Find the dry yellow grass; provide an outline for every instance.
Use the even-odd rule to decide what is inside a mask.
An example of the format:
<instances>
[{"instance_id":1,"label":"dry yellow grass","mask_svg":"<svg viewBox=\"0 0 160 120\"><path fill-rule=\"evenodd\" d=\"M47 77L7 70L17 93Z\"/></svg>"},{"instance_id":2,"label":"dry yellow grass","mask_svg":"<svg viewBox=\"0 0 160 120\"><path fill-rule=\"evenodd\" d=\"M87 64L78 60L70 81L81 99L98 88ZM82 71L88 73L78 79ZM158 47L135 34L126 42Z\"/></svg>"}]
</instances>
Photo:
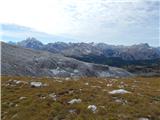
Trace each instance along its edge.
<instances>
[{"instance_id":1,"label":"dry yellow grass","mask_svg":"<svg viewBox=\"0 0 160 120\"><path fill-rule=\"evenodd\" d=\"M2 120L137 120L140 118L147 118L150 120L156 120L160 119L160 78L156 77L145 78L141 77L129 78L121 78L117 79L111 78L90 78L72 79L66 80L63 78L60 79L56 78L44 78L24 77L2 76L1 80L2 92L2 117L1 115ZM29 85L30 81L39 81L48 85L43 87L38 88L34 88ZM112 95L107 92L111 91L116 89L123 89L128 91L132 93L126 94L118 94ZM81 103L69 104L67 102L75 98L83 100ZM97 105L97 110L94 114L91 110L87 109L88 105ZM13 80L25 81L28 83L21 83L17 84ZM51 93L55 93L56 97L56 100L49 96Z\"/></svg>"}]
</instances>

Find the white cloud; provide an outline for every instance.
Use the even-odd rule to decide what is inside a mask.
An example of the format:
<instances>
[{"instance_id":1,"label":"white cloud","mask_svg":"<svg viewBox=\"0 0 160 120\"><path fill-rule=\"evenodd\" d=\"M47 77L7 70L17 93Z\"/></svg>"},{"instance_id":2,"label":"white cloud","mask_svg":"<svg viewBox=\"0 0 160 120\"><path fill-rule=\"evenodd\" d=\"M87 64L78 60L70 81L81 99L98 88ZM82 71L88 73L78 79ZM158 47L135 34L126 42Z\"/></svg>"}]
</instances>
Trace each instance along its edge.
<instances>
[{"instance_id":1,"label":"white cloud","mask_svg":"<svg viewBox=\"0 0 160 120\"><path fill-rule=\"evenodd\" d=\"M0 19L1 17L0 22L11 23L32 27L36 29L41 30L52 33L53 32L66 31L64 30L68 29L67 23L68 19L63 10L61 7L60 2L59 4L58 0L5 0L1 3L0 8Z\"/></svg>"},{"instance_id":2,"label":"white cloud","mask_svg":"<svg viewBox=\"0 0 160 120\"><path fill-rule=\"evenodd\" d=\"M158 16L157 13L158 9L154 9L157 3L150 0L2 0L0 6L0 23L12 23L30 27L40 31L47 32L53 34L64 34L77 37L84 39L101 38L105 39L106 38L110 38L114 35L120 34L119 31L125 29L129 26L140 26L144 24L150 24L152 17Z\"/></svg>"}]
</instances>

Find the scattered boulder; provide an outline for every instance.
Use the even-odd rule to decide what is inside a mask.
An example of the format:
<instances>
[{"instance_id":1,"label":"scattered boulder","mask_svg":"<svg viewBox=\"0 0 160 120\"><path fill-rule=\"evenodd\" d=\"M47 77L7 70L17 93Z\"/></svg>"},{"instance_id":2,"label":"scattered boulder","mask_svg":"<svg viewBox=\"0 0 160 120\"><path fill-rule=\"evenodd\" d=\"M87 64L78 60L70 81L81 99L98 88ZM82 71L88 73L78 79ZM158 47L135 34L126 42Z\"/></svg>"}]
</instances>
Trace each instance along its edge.
<instances>
[{"instance_id":1,"label":"scattered boulder","mask_svg":"<svg viewBox=\"0 0 160 120\"><path fill-rule=\"evenodd\" d=\"M42 87L44 85L40 82L32 82L30 83L31 87L37 87L35 88L39 87Z\"/></svg>"},{"instance_id":2,"label":"scattered boulder","mask_svg":"<svg viewBox=\"0 0 160 120\"><path fill-rule=\"evenodd\" d=\"M67 103L69 103L70 104L79 103L83 100L79 99L73 99Z\"/></svg>"},{"instance_id":3,"label":"scattered boulder","mask_svg":"<svg viewBox=\"0 0 160 120\"><path fill-rule=\"evenodd\" d=\"M74 90L70 90L69 89L68 94L73 94L74 92Z\"/></svg>"},{"instance_id":4,"label":"scattered boulder","mask_svg":"<svg viewBox=\"0 0 160 120\"><path fill-rule=\"evenodd\" d=\"M118 103L123 104L121 105L125 105L129 102L126 100L120 99L116 99L115 102Z\"/></svg>"},{"instance_id":5,"label":"scattered boulder","mask_svg":"<svg viewBox=\"0 0 160 120\"><path fill-rule=\"evenodd\" d=\"M27 82L18 80L10 80L7 82L11 83L15 83L17 85L23 83L23 84L27 84Z\"/></svg>"},{"instance_id":6,"label":"scattered boulder","mask_svg":"<svg viewBox=\"0 0 160 120\"><path fill-rule=\"evenodd\" d=\"M46 99L46 94L44 94L38 93L37 95L41 100Z\"/></svg>"},{"instance_id":7,"label":"scattered boulder","mask_svg":"<svg viewBox=\"0 0 160 120\"><path fill-rule=\"evenodd\" d=\"M19 100L22 100L28 98L26 97L20 97Z\"/></svg>"},{"instance_id":8,"label":"scattered boulder","mask_svg":"<svg viewBox=\"0 0 160 120\"><path fill-rule=\"evenodd\" d=\"M124 85L118 85L118 88L124 88Z\"/></svg>"},{"instance_id":9,"label":"scattered boulder","mask_svg":"<svg viewBox=\"0 0 160 120\"><path fill-rule=\"evenodd\" d=\"M131 93L123 89L117 89L119 90L114 90L109 92L109 94L122 94Z\"/></svg>"},{"instance_id":10,"label":"scattered boulder","mask_svg":"<svg viewBox=\"0 0 160 120\"><path fill-rule=\"evenodd\" d=\"M96 112L97 108L95 105L89 105L88 108L90 110L94 113Z\"/></svg>"},{"instance_id":11,"label":"scattered boulder","mask_svg":"<svg viewBox=\"0 0 160 120\"><path fill-rule=\"evenodd\" d=\"M20 105L16 104L15 103L15 107L18 107Z\"/></svg>"},{"instance_id":12,"label":"scattered boulder","mask_svg":"<svg viewBox=\"0 0 160 120\"><path fill-rule=\"evenodd\" d=\"M76 113L76 109L71 109L70 108L69 113Z\"/></svg>"},{"instance_id":13,"label":"scattered boulder","mask_svg":"<svg viewBox=\"0 0 160 120\"><path fill-rule=\"evenodd\" d=\"M108 87L112 86L112 84L107 84L107 88Z\"/></svg>"},{"instance_id":14,"label":"scattered boulder","mask_svg":"<svg viewBox=\"0 0 160 120\"><path fill-rule=\"evenodd\" d=\"M65 78L66 81L71 79L68 77Z\"/></svg>"},{"instance_id":15,"label":"scattered boulder","mask_svg":"<svg viewBox=\"0 0 160 120\"><path fill-rule=\"evenodd\" d=\"M49 93L49 97L51 97L55 102L57 99L57 95L55 93L51 93L50 95Z\"/></svg>"},{"instance_id":16,"label":"scattered boulder","mask_svg":"<svg viewBox=\"0 0 160 120\"><path fill-rule=\"evenodd\" d=\"M122 103L123 101L119 99L116 99L115 102L118 103Z\"/></svg>"},{"instance_id":17,"label":"scattered boulder","mask_svg":"<svg viewBox=\"0 0 160 120\"><path fill-rule=\"evenodd\" d=\"M89 83L85 83L85 85L89 85Z\"/></svg>"}]
</instances>

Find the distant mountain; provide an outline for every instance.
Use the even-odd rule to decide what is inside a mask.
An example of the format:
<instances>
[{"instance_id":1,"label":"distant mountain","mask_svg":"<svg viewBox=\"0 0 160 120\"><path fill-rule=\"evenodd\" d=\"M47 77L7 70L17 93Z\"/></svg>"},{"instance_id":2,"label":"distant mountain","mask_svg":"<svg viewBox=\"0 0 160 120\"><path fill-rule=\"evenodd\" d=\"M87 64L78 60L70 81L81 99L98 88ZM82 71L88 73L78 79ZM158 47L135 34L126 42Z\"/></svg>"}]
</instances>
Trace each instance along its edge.
<instances>
[{"instance_id":1,"label":"distant mountain","mask_svg":"<svg viewBox=\"0 0 160 120\"><path fill-rule=\"evenodd\" d=\"M8 44L15 45L18 43L10 41L9 40Z\"/></svg>"},{"instance_id":2,"label":"distant mountain","mask_svg":"<svg viewBox=\"0 0 160 120\"><path fill-rule=\"evenodd\" d=\"M92 59L97 58L105 58L103 59L110 58L115 58L123 60L130 60L128 61L137 60L147 60L160 58L160 53L159 48L152 47L147 44L147 43L129 46L120 46L108 45L104 43L100 43L96 44L92 43L62 43L64 42L49 43L44 45L33 38L32 39L28 38L30 39L26 39L25 41L19 42L17 44L23 47L30 48L38 50L43 50L55 53L64 54L62 55L72 57L78 59L82 59L88 57ZM33 39L35 40L32 40Z\"/></svg>"},{"instance_id":3,"label":"distant mountain","mask_svg":"<svg viewBox=\"0 0 160 120\"><path fill-rule=\"evenodd\" d=\"M48 51L54 53L59 54L82 61L86 62L112 66L117 67L123 68L135 74L150 75L156 75L160 74L160 69L159 71L160 65L160 48L158 47L152 47L145 43L129 46L125 46L121 45L117 46L113 45L109 45L104 43L97 43L99 44L91 43L71 43L57 42L53 43L43 44L43 46L39 47L34 46L30 47L30 43L28 39L24 42L29 44L21 45L20 43L22 42L16 43L19 45L23 47L30 48L38 50ZM38 43L36 39L35 43L35 45Z\"/></svg>"},{"instance_id":4,"label":"distant mountain","mask_svg":"<svg viewBox=\"0 0 160 120\"><path fill-rule=\"evenodd\" d=\"M27 48L40 49L42 49L44 45L42 44L44 43L42 43L34 38L34 37L30 38L27 38L27 39L17 43L17 45Z\"/></svg>"},{"instance_id":5,"label":"distant mountain","mask_svg":"<svg viewBox=\"0 0 160 120\"><path fill-rule=\"evenodd\" d=\"M112 67L106 65L102 65L90 63L82 62L72 58L64 57L63 55L50 53L51 52L33 50L25 48L18 46L12 45L5 43L2 42L1 45L2 52L1 53L1 74L4 75L28 76L48 76L71 77L75 76L84 77L117 77L132 76L132 74L123 69ZM36 40L32 38L27 40L31 42L25 42L23 41L24 44L17 44L20 45L28 45L29 43L29 47L32 47L32 49L34 45L36 49L41 47L42 44L41 44ZM30 43L35 43L31 46Z\"/></svg>"},{"instance_id":6,"label":"distant mountain","mask_svg":"<svg viewBox=\"0 0 160 120\"><path fill-rule=\"evenodd\" d=\"M54 53L59 53L64 50L70 48L68 47L72 47L66 43L61 42L57 42L55 43L49 43L43 46L43 50L44 50Z\"/></svg>"}]
</instances>

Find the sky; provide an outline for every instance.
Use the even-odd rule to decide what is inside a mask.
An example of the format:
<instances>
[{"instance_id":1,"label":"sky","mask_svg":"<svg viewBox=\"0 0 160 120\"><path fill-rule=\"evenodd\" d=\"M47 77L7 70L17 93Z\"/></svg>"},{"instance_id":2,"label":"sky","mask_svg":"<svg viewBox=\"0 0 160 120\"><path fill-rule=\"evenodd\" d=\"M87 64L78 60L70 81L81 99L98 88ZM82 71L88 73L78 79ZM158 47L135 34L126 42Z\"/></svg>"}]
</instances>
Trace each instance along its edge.
<instances>
[{"instance_id":1,"label":"sky","mask_svg":"<svg viewBox=\"0 0 160 120\"><path fill-rule=\"evenodd\" d=\"M0 9L0 32L1 40L12 40L12 36L14 41L24 39L28 36L31 37L33 36L37 38L41 39L42 42L53 42L58 41L69 42L96 42L94 43L103 42L109 44L116 44L128 45L142 43L148 43L153 46L159 46L160 42L159 35L159 20L160 12L159 14L160 0L1 0ZM24 27L26 31L22 30ZM14 29L11 28L14 27Z\"/></svg>"}]
</instances>

